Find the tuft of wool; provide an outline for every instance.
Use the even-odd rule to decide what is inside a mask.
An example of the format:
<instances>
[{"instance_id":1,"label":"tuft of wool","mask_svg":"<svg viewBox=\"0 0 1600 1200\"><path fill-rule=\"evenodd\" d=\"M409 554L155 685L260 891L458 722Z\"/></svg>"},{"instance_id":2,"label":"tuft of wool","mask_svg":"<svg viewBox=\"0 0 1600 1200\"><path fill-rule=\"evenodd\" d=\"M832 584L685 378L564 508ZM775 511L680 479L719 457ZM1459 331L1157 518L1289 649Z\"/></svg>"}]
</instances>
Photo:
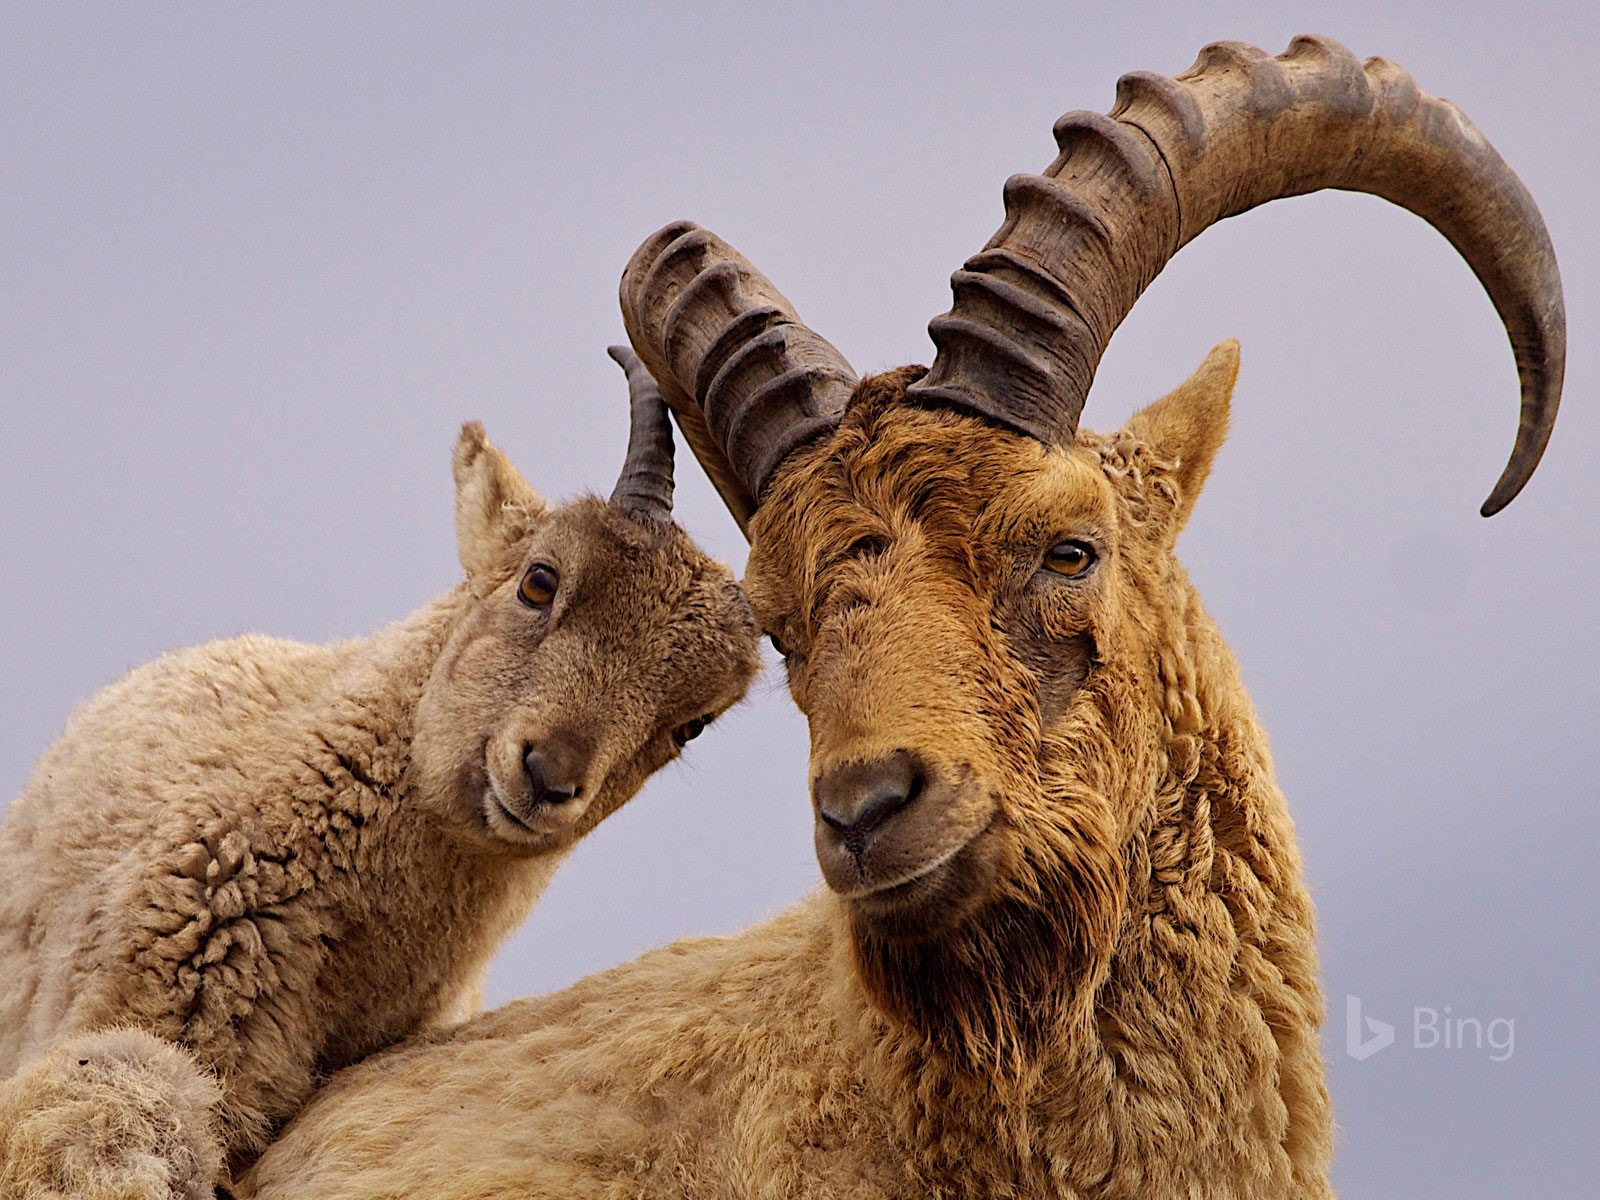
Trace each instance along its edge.
<instances>
[{"instance_id":1,"label":"tuft of wool","mask_svg":"<svg viewBox=\"0 0 1600 1200\"><path fill-rule=\"evenodd\" d=\"M196 1070L192 1058L172 1044L136 1029L116 1029L60 1040L50 1053L0 1085L0 1196L20 1200L209 1200L221 1166L218 1118L222 1094L215 1080Z\"/></svg>"}]
</instances>

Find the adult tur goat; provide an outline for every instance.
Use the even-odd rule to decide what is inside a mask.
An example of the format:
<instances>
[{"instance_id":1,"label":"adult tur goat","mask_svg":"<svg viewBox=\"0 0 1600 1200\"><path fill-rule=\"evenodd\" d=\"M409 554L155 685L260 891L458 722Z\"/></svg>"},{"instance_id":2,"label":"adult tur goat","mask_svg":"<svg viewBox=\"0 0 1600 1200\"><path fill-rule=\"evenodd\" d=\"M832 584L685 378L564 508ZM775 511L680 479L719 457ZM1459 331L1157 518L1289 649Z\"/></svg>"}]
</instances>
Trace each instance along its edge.
<instances>
[{"instance_id":1,"label":"adult tur goat","mask_svg":"<svg viewBox=\"0 0 1600 1200\"><path fill-rule=\"evenodd\" d=\"M6 815L0 842L0 1193L10 1200L152 1200L209 1195L221 1163L242 1168L325 1075L422 1029L459 1021L476 1010L486 965L576 843L743 693L759 667L756 624L731 572L705 555L671 519L672 433L658 388L628 350L613 351L629 372L633 419L628 456L612 497L547 506L475 423L464 426L454 451L456 523L465 582L412 616L369 637L317 647L252 635L173 653L128 675L81 706Z\"/></svg>"},{"instance_id":2,"label":"adult tur goat","mask_svg":"<svg viewBox=\"0 0 1600 1200\"><path fill-rule=\"evenodd\" d=\"M1224 435L1238 348L1223 342L1188 381L1108 436L1078 430L1078 415L1106 340L1172 253L1215 221L1275 198L1331 187L1377 193L1433 222L1477 271L1510 333L1523 385L1522 428L1485 513L1507 504L1532 473L1555 419L1564 358L1564 310L1554 256L1533 200L1467 120L1384 59L1360 62L1330 40L1301 37L1278 59L1237 43L1209 46L1183 77L1126 76L1113 115L1070 113L1054 127L1061 154L1044 173L1009 180L1005 225L954 277L955 306L932 323L935 364L860 380L760 274L718 238L688 223L666 227L637 252L621 282L627 328L701 460L753 540L746 584L756 614L786 656L791 693L809 719L816 847L829 890L742 936L682 943L364 1064L334 1081L260 1161L251 1183L262 1200L415 1196L509 1200L513 1197L1328 1197L1332 1125L1317 1037L1322 1016L1311 908L1287 808L1234 660L1172 551Z\"/></svg>"}]
</instances>

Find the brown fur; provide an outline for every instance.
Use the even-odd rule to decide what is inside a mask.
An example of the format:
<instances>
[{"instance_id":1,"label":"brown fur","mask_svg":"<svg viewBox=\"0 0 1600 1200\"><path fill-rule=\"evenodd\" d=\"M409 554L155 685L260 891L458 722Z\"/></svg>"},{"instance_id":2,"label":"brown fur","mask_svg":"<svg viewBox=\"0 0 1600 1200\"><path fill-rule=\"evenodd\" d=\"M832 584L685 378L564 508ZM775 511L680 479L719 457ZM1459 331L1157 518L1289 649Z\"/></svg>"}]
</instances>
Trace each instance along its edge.
<instances>
[{"instance_id":1,"label":"brown fur","mask_svg":"<svg viewBox=\"0 0 1600 1200\"><path fill-rule=\"evenodd\" d=\"M82 706L8 811L0 842L0 1076L0 1103L14 1113L14 1145L0 1144L15 1197L48 1196L72 1155L94 1154L70 1132L88 1098L114 1095L102 1070L48 1049L65 1037L130 1025L188 1049L216 1086L198 1074L187 1094L221 1107L173 1119L201 1128L214 1119L233 1167L245 1164L323 1076L417 1031L468 1016L492 951L523 917L573 844L679 752L673 729L735 703L758 668L754 624L736 582L671 523L635 519L593 498L550 509L472 424L456 444L457 526L466 582L411 617L368 638L320 647L251 636L173 653L124 677ZM572 800L529 801L522 753L537 744L582 786ZM547 610L518 602L518 583L532 562L558 567L561 582ZM145 1093L128 1092L125 1123L137 1126ZM110 1183L76 1193L107 1200L123 1194Z\"/></svg>"},{"instance_id":2,"label":"brown fur","mask_svg":"<svg viewBox=\"0 0 1600 1200\"><path fill-rule=\"evenodd\" d=\"M891 866L842 895L824 891L773 921L732 938L686 942L372 1060L336 1078L259 1162L246 1187L263 1200L419 1196L448 1200L542 1197L1327 1197L1331 1123L1316 1038L1321 1015L1311 910L1285 805L1233 659L1171 551L1224 432L1238 349L1225 342L1187 383L1109 437L1086 433L1065 453L948 411L918 411L902 401L914 368L862 382L837 433L786 461L757 512L747 586L758 615L787 651L791 692L811 721L813 776L905 749L928 764L929 787L885 828ZM1065 537L1091 541L1100 555L1091 573L1070 581L1043 570L1045 552Z\"/></svg>"}]
</instances>

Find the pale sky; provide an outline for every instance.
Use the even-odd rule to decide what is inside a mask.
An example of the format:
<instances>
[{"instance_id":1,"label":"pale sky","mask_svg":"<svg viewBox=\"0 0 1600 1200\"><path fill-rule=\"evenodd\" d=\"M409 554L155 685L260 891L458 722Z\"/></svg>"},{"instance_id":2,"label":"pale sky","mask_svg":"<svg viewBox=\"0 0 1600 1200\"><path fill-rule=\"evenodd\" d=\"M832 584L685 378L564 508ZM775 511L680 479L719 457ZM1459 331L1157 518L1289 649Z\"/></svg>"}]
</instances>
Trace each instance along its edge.
<instances>
[{"instance_id":1,"label":"pale sky","mask_svg":"<svg viewBox=\"0 0 1600 1200\"><path fill-rule=\"evenodd\" d=\"M615 283L634 246L671 218L695 218L742 249L863 372L930 358L926 321L949 306L948 276L1000 223L1003 179L1052 159L1051 122L1069 108L1107 109L1126 70L1183 71L1206 41L1235 37L1277 52L1308 29L1403 63L1427 91L1456 100L1521 175L1543 208L1564 273L1572 338L1565 405L1543 465L1522 497L1493 521L1475 515L1513 443L1517 390L1511 353L1486 296L1446 242L1417 219L1372 198L1328 195L1278 203L1213 229L1176 258L1112 342L1084 420L1103 429L1176 383L1224 336L1244 343L1233 431L1179 550L1236 651L1273 744L1319 906L1342 1191L1353 1197L1582 1195L1600 1170L1593 1130L1600 1101L1597 789L1600 418L1594 402L1600 107L1587 92L1600 21L1593 4L883 4L674 6L590 2L570 5L113 6L6 3L0 25L0 530L0 797L13 796L74 705L126 669L169 649L251 629L315 641L365 632L409 612L457 580L448 453L458 423L476 416L547 496L610 488L626 436L622 381L603 348L621 337ZM738 929L817 885L805 788L806 728L772 672L749 700L584 844L494 967L492 1002L555 987L678 935ZM739 568L744 544L684 454L678 514L700 541ZM1512 1022L1511 1053L1427 1046L1416 1012ZM1398 1030L1395 1044L1360 1062L1345 1053L1346 995Z\"/></svg>"}]
</instances>

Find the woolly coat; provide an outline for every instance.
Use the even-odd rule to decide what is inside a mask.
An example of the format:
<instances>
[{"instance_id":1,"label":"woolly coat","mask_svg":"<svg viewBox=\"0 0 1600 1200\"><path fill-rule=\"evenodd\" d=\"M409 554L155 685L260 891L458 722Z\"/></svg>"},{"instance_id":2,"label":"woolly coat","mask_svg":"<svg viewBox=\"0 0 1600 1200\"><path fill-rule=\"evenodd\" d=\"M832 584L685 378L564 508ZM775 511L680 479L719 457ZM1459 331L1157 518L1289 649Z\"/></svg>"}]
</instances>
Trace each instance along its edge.
<instances>
[{"instance_id":1,"label":"woolly coat","mask_svg":"<svg viewBox=\"0 0 1600 1200\"><path fill-rule=\"evenodd\" d=\"M494 947L522 916L559 861L482 855L432 807L408 801L405 780L415 707L446 638L472 601L464 587L370 638L318 647L252 635L173 653L125 676L81 706L8 811L0 839L0 1075L10 1074L64 1032L132 1024L184 1045L226 1084L226 1125L255 1133L290 1112L321 1074L350 1063L416 1029L461 1018L476 1007L479 983ZM414 874L423 863L451 888L370 888L366 881Z\"/></svg>"}]
</instances>

